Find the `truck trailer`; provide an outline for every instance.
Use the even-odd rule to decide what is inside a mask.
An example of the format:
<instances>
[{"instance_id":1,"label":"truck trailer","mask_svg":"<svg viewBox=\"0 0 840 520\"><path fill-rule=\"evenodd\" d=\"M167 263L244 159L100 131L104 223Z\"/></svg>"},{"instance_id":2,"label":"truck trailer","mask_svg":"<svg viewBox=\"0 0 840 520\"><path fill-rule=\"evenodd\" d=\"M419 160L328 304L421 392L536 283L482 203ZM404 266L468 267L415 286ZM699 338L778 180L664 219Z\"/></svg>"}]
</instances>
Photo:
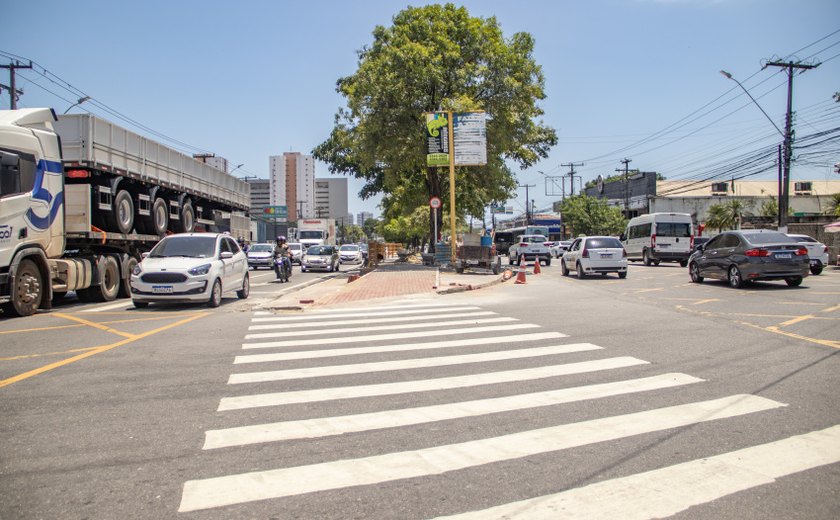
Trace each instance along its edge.
<instances>
[{"instance_id":1,"label":"truck trailer","mask_svg":"<svg viewBox=\"0 0 840 520\"><path fill-rule=\"evenodd\" d=\"M109 301L129 294L128 279L141 254L151 249L160 238L173 232L218 231L216 220L219 213L240 214L249 210L250 185L220 170L88 113L58 116L50 108L0 110L0 304L7 313L23 316L51 307L51 302L73 290L82 301Z\"/></svg>"}]
</instances>

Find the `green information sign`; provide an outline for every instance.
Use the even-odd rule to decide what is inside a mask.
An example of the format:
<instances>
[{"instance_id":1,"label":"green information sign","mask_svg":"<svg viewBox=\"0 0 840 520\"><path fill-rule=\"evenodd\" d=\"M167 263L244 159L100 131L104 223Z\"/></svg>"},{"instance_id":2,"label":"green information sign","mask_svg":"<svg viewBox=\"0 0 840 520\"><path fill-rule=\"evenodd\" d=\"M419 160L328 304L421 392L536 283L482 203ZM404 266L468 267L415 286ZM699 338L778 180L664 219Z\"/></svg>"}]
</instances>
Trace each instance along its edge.
<instances>
[{"instance_id":1,"label":"green information sign","mask_svg":"<svg viewBox=\"0 0 840 520\"><path fill-rule=\"evenodd\" d=\"M427 166L434 167L445 166L449 166L449 142L448 127L449 123L445 113L426 113L427 160Z\"/></svg>"},{"instance_id":2,"label":"green information sign","mask_svg":"<svg viewBox=\"0 0 840 520\"><path fill-rule=\"evenodd\" d=\"M287 206L283 205L284 206L268 206L263 209L264 215L268 215L277 218L288 218L288 213Z\"/></svg>"}]
</instances>

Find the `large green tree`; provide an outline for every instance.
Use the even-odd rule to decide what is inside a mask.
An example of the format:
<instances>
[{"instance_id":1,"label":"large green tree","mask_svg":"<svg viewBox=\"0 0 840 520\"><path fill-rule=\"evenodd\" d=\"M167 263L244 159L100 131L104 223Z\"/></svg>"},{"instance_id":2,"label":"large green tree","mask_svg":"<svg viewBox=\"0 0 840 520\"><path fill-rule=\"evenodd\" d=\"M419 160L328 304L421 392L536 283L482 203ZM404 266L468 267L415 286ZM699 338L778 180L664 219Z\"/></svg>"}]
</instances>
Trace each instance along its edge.
<instances>
[{"instance_id":1,"label":"large green tree","mask_svg":"<svg viewBox=\"0 0 840 520\"><path fill-rule=\"evenodd\" d=\"M617 235L624 231L627 222L619 208L608 205L605 199L601 199L581 194L564 199L561 204L560 211L567 228L573 235Z\"/></svg>"},{"instance_id":2,"label":"large green tree","mask_svg":"<svg viewBox=\"0 0 840 520\"><path fill-rule=\"evenodd\" d=\"M750 206L743 200L734 198L726 202L710 206L707 213L706 224L708 227L721 231L725 229L735 229L739 228L743 217L749 214L748 207Z\"/></svg>"},{"instance_id":3,"label":"large green tree","mask_svg":"<svg viewBox=\"0 0 840 520\"><path fill-rule=\"evenodd\" d=\"M508 200L515 192L516 179L508 164L526 168L543 158L557 141L556 131L537 120L543 113L537 102L545 98L543 73L532 57L534 41L529 33L517 33L506 39L496 19L471 17L465 8L447 4L407 8L394 16L390 27L377 26L373 31L373 42L358 52L358 68L355 73L337 80L337 91L346 98L347 106L338 110L330 137L313 150L315 157L326 163L333 174L351 175L366 182L359 195L364 198L383 193L384 220L412 214L416 208L427 205L430 196L441 197L448 211L448 170L426 167L425 113L441 110L469 111L482 110L487 112L487 166L459 168L456 174L456 208L459 216L481 216L490 201ZM439 209L438 221L443 222L443 212Z\"/></svg>"}]
</instances>

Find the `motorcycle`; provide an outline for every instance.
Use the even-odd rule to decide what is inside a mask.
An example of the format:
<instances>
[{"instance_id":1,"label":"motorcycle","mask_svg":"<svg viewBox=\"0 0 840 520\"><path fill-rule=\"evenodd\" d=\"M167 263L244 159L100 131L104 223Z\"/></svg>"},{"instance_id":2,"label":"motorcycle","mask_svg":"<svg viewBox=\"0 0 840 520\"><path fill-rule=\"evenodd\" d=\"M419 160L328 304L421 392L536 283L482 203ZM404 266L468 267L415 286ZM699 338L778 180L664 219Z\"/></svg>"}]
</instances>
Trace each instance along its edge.
<instances>
[{"instance_id":1,"label":"motorcycle","mask_svg":"<svg viewBox=\"0 0 840 520\"><path fill-rule=\"evenodd\" d=\"M274 270L276 275L276 279L283 283L287 282L290 280L292 273L292 269L290 260L288 257L280 256L279 255L275 257L274 264Z\"/></svg>"}]
</instances>

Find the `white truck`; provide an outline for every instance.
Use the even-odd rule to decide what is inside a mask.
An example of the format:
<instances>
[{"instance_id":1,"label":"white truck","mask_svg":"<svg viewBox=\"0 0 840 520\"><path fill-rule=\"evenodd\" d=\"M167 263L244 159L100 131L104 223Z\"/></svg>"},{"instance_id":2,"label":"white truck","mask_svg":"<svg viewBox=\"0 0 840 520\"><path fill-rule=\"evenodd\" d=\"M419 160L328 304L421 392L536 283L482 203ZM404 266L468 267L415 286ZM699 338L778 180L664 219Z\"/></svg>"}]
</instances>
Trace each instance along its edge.
<instances>
[{"instance_id":1,"label":"white truck","mask_svg":"<svg viewBox=\"0 0 840 520\"><path fill-rule=\"evenodd\" d=\"M248 211L250 185L208 165L90 114L57 116L51 108L0 110L0 303L5 313L22 316L51 308L52 300L74 290L82 301L107 301L130 294L129 277L142 252L148 251L161 237L171 232L220 231L215 223L218 214Z\"/></svg>"},{"instance_id":2,"label":"white truck","mask_svg":"<svg viewBox=\"0 0 840 520\"><path fill-rule=\"evenodd\" d=\"M312 218L308 219L302 219L298 221L297 232L297 241L301 243L303 250L312 245L336 245L336 228L335 219L321 218Z\"/></svg>"}]
</instances>

